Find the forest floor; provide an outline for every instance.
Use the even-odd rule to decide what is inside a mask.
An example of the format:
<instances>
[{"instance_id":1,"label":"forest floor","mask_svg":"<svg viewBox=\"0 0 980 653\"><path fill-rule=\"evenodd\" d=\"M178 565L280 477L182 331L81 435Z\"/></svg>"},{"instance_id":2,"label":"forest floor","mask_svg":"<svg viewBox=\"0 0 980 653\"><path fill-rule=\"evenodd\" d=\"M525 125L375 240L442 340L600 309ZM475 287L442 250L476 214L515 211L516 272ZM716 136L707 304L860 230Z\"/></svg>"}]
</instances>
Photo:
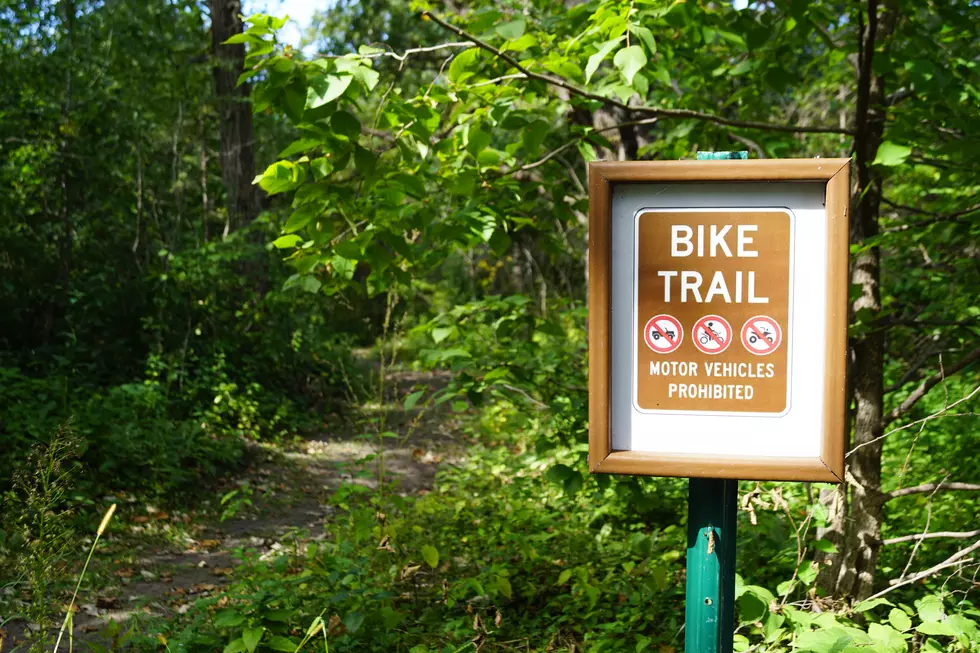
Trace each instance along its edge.
<instances>
[{"instance_id":1,"label":"forest floor","mask_svg":"<svg viewBox=\"0 0 980 653\"><path fill-rule=\"evenodd\" d=\"M453 414L446 410L405 412L399 400L414 389L428 388L428 394L444 386L449 378L440 374L397 371L388 374L390 402L362 404L339 416L319 434L285 445L253 445L247 470L222 482L212 497L180 510L167 510L140 502L137 497L119 497L125 505L116 515L113 526L99 545L76 605L74 636L80 641L111 639L112 623L132 625L185 613L196 600L220 593L246 551L265 558L285 549L302 550L309 542L324 538L324 527L333 517L330 497L341 484L357 484L376 490L383 464L385 486L402 495L423 494L432 487L439 466L461 459L466 444ZM26 624L7 624L7 643L0 650L15 650L24 643ZM222 505L221 498L235 491ZM379 431L389 432L383 439Z\"/></svg>"}]
</instances>

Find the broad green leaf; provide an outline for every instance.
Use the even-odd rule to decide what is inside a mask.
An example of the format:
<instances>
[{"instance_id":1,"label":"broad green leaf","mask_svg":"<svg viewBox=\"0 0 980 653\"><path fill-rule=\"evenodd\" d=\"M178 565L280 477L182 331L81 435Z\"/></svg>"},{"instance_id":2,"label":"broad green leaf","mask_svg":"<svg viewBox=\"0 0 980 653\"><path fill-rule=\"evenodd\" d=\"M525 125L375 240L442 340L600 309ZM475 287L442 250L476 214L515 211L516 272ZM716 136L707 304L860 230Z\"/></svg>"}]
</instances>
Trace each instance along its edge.
<instances>
[{"instance_id":1,"label":"broad green leaf","mask_svg":"<svg viewBox=\"0 0 980 653\"><path fill-rule=\"evenodd\" d=\"M360 133L361 127L360 121L352 114L344 110L340 110L333 114L331 118L331 126L334 132L353 139Z\"/></svg>"},{"instance_id":2,"label":"broad green leaf","mask_svg":"<svg viewBox=\"0 0 980 653\"><path fill-rule=\"evenodd\" d=\"M221 611L216 615L214 625L220 628L234 628L245 622L245 616L233 609L227 609Z\"/></svg>"},{"instance_id":3,"label":"broad green leaf","mask_svg":"<svg viewBox=\"0 0 980 653\"><path fill-rule=\"evenodd\" d=\"M408 395L404 401L403 408L405 411L409 411L413 409L419 400L424 394L426 390L419 390Z\"/></svg>"},{"instance_id":4,"label":"broad green leaf","mask_svg":"<svg viewBox=\"0 0 980 653\"><path fill-rule=\"evenodd\" d=\"M294 653L299 643L297 643L288 638L283 636L276 635L269 638L266 645L276 651L280 651L282 653Z\"/></svg>"},{"instance_id":5,"label":"broad green leaf","mask_svg":"<svg viewBox=\"0 0 980 653\"><path fill-rule=\"evenodd\" d=\"M625 35L608 41L599 45L596 53L589 57L585 70L585 80L587 84L598 68L601 63L612 51L619 43L625 39Z\"/></svg>"},{"instance_id":6,"label":"broad green leaf","mask_svg":"<svg viewBox=\"0 0 980 653\"><path fill-rule=\"evenodd\" d=\"M577 144L577 148L585 161L588 162L596 161L598 157L594 148L591 144L585 141L581 141Z\"/></svg>"},{"instance_id":7,"label":"broad green leaf","mask_svg":"<svg viewBox=\"0 0 980 653\"><path fill-rule=\"evenodd\" d=\"M945 621L927 621L920 624L915 627L916 631L927 635L948 636L956 636L956 631L950 624Z\"/></svg>"},{"instance_id":8,"label":"broad green leaf","mask_svg":"<svg viewBox=\"0 0 980 653\"><path fill-rule=\"evenodd\" d=\"M365 619L365 615L361 612L357 611L351 611L343 618L343 623L349 633L355 633L359 630Z\"/></svg>"},{"instance_id":9,"label":"broad green leaf","mask_svg":"<svg viewBox=\"0 0 980 653\"><path fill-rule=\"evenodd\" d=\"M248 653L253 653L258 645L265 631L265 627L246 628L243 632L243 640Z\"/></svg>"},{"instance_id":10,"label":"broad green leaf","mask_svg":"<svg viewBox=\"0 0 980 653\"><path fill-rule=\"evenodd\" d=\"M635 74L644 67L647 62L647 58L641 46L634 45L629 47L621 49L614 57L614 65L619 69L627 85L632 85Z\"/></svg>"},{"instance_id":11,"label":"broad green leaf","mask_svg":"<svg viewBox=\"0 0 980 653\"><path fill-rule=\"evenodd\" d=\"M898 608L893 608L889 613L889 623L898 631L903 632L911 628L912 624L910 617L902 610Z\"/></svg>"},{"instance_id":12,"label":"broad green leaf","mask_svg":"<svg viewBox=\"0 0 980 653\"><path fill-rule=\"evenodd\" d=\"M451 81L458 84L474 74L477 61L480 55L480 49L473 47L462 51L454 57L449 67L448 76Z\"/></svg>"},{"instance_id":13,"label":"broad green leaf","mask_svg":"<svg viewBox=\"0 0 980 653\"><path fill-rule=\"evenodd\" d=\"M889 141L884 141L879 147L873 164L877 165L892 166L902 165L912 152L912 147L902 145Z\"/></svg>"},{"instance_id":14,"label":"broad green leaf","mask_svg":"<svg viewBox=\"0 0 980 653\"><path fill-rule=\"evenodd\" d=\"M884 598L876 598L870 600L862 601L854 607L854 612L859 613L872 609L880 605L886 605L894 607L894 604Z\"/></svg>"},{"instance_id":15,"label":"broad green leaf","mask_svg":"<svg viewBox=\"0 0 980 653\"><path fill-rule=\"evenodd\" d=\"M512 598L513 592L509 579L503 576L498 576L495 583L495 587L502 595L509 599Z\"/></svg>"},{"instance_id":16,"label":"broad green leaf","mask_svg":"<svg viewBox=\"0 0 980 653\"><path fill-rule=\"evenodd\" d=\"M306 206L298 209L291 214L282 230L289 234L304 228L311 222L313 218L320 214L319 208L311 206Z\"/></svg>"},{"instance_id":17,"label":"broad green leaf","mask_svg":"<svg viewBox=\"0 0 980 653\"><path fill-rule=\"evenodd\" d=\"M335 276L347 280L352 279L356 269L357 262L338 255L335 255L329 259L331 267Z\"/></svg>"},{"instance_id":18,"label":"broad green leaf","mask_svg":"<svg viewBox=\"0 0 980 653\"><path fill-rule=\"evenodd\" d=\"M559 463L550 467L545 474L545 478L554 483L562 483L575 472L572 468L563 464Z\"/></svg>"},{"instance_id":19,"label":"broad green leaf","mask_svg":"<svg viewBox=\"0 0 980 653\"><path fill-rule=\"evenodd\" d=\"M227 644L223 650L223 653L243 653L246 651L246 647L243 638L236 638Z\"/></svg>"},{"instance_id":20,"label":"broad green leaf","mask_svg":"<svg viewBox=\"0 0 980 653\"><path fill-rule=\"evenodd\" d=\"M657 51L656 42L653 33L649 28L641 26L633 25L630 31L640 39L647 48L650 55L654 55Z\"/></svg>"},{"instance_id":21,"label":"broad green leaf","mask_svg":"<svg viewBox=\"0 0 980 653\"><path fill-rule=\"evenodd\" d=\"M816 550L821 552L830 554L835 553L838 551L837 547L832 543L823 539L819 539L814 541L813 545Z\"/></svg>"},{"instance_id":22,"label":"broad green leaf","mask_svg":"<svg viewBox=\"0 0 980 653\"><path fill-rule=\"evenodd\" d=\"M523 15L518 15L516 18L500 25L495 28L495 32L504 39L511 40L517 39L524 34L526 27L526 20Z\"/></svg>"},{"instance_id":23,"label":"broad green leaf","mask_svg":"<svg viewBox=\"0 0 980 653\"><path fill-rule=\"evenodd\" d=\"M302 138L294 141L277 155L281 160L298 153L306 153L321 145L320 139Z\"/></svg>"},{"instance_id":24,"label":"broad green leaf","mask_svg":"<svg viewBox=\"0 0 980 653\"><path fill-rule=\"evenodd\" d=\"M441 342L451 335L453 331L453 327L437 327L432 329L431 335L435 343L437 344Z\"/></svg>"},{"instance_id":25,"label":"broad green leaf","mask_svg":"<svg viewBox=\"0 0 980 653\"><path fill-rule=\"evenodd\" d=\"M303 239L299 236L294 234L290 234L279 237L273 242L273 246L279 249L284 249L297 246Z\"/></svg>"},{"instance_id":26,"label":"broad green leaf","mask_svg":"<svg viewBox=\"0 0 980 653\"><path fill-rule=\"evenodd\" d=\"M421 553L424 560L431 568L435 569L439 563L439 554L437 549L430 545L424 545L421 550Z\"/></svg>"},{"instance_id":27,"label":"broad green leaf","mask_svg":"<svg viewBox=\"0 0 980 653\"><path fill-rule=\"evenodd\" d=\"M329 73L315 77L309 81L305 108L314 109L325 105L339 98L350 85L354 77L349 73Z\"/></svg>"}]
</instances>

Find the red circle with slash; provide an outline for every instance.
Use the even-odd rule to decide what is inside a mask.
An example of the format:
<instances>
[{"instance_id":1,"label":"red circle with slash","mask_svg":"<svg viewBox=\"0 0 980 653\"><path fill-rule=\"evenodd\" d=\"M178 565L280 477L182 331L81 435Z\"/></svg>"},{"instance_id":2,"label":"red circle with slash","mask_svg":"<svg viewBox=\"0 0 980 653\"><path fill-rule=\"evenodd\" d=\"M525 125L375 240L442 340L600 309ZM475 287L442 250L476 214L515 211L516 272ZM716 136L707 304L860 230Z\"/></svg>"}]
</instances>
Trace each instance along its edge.
<instances>
[{"instance_id":1,"label":"red circle with slash","mask_svg":"<svg viewBox=\"0 0 980 653\"><path fill-rule=\"evenodd\" d=\"M727 350L731 343L732 329L728 321L717 315L707 315L697 321L692 330L692 342L702 353L713 355L719 354Z\"/></svg>"},{"instance_id":2,"label":"red circle with slash","mask_svg":"<svg viewBox=\"0 0 980 653\"><path fill-rule=\"evenodd\" d=\"M643 334L644 340L648 347L656 353L667 354L677 350L683 339L683 328L679 320L670 315L662 314L653 317L645 325Z\"/></svg>"},{"instance_id":3,"label":"red circle with slash","mask_svg":"<svg viewBox=\"0 0 980 653\"><path fill-rule=\"evenodd\" d=\"M747 320L741 330L741 339L744 346L750 353L761 356L771 354L780 346L782 339L782 331L775 319L764 315L758 315Z\"/></svg>"}]
</instances>

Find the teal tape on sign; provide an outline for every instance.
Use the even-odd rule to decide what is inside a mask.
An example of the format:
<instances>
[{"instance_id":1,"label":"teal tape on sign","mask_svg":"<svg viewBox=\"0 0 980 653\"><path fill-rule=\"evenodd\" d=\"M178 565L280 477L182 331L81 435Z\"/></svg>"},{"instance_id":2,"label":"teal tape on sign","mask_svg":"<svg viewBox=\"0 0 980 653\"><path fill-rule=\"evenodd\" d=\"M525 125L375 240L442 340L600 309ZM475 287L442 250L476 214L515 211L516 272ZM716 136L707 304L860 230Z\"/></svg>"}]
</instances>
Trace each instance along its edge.
<instances>
[{"instance_id":1,"label":"teal tape on sign","mask_svg":"<svg viewBox=\"0 0 980 653\"><path fill-rule=\"evenodd\" d=\"M741 160L748 159L748 151L722 151L718 152L697 152L697 160Z\"/></svg>"}]
</instances>

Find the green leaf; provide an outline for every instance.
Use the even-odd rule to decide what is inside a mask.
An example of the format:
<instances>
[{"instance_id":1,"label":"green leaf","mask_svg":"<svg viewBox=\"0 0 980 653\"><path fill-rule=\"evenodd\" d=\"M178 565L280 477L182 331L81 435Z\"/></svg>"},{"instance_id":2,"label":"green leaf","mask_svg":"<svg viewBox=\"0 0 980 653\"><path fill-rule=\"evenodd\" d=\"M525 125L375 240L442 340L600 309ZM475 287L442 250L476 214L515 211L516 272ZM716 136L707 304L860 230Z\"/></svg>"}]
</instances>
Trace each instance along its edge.
<instances>
[{"instance_id":1,"label":"green leaf","mask_svg":"<svg viewBox=\"0 0 980 653\"><path fill-rule=\"evenodd\" d=\"M359 630L365 619L364 614L358 611L352 611L345 616L343 620L344 625L349 633L355 633Z\"/></svg>"},{"instance_id":2,"label":"green leaf","mask_svg":"<svg viewBox=\"0 0 980 653\"><path fill-rule=\"evenodd\" d=\"M265 627L246 628L243 632L243 640L248 653L253 653L258 645L265 631Z\"/></svg>"},{"instance_id":3,"label":"green leaf","mask_svg":"<svg viewBox=\"0 0 980 653\"><path fill-rule=\"evenodd\" d=\"M549 132L551 131L551 126L547 121L537 120L523 128L522 137L522 144L527 154L532 156L536 155Z\"/></svg>"},{"instance_id":4,"label":"green leaf","mask_svg":"<svg viewBox=\"0 0 980 653\"><path fill-rule=\"evenodd\" d=\"M278 154L278 158L283 159L298 153L305 153L318 147L321 143L321 141L317 139L307 138L300 138L302 139L295 140Z\"/></svg>"},{"instance_id":5,"label":"green leaf","mask_svg":"<svg viewBox=\"0 0 980 653\"><path fill-rule=\"evenodd\" d=\"M832 543L823 539L819 539L814 541L813 545L816 550L821 552L830 554L835 553L838 551L837 547Z\"/></svg>"},{"instance_id":6,"label":"green leaf","mask_svg":"<svg viewBox=\"0 0 980 653\"><path fill-rule=\"evenodd\" d=\"M873 165L895 166L900 165L908 158L912 151L911 147L902 145L889 141L885 141L879 146Z\"/></svg>"},{"instance_id":7,"label":"green leaf","mask_svg":"<svg viewBox=\"0 0 980 653\"><path fill-rule=\"evenodd\" d=\"M273 242L273 246L279 249L284 249L297 246L303 239L299 236L294 234L290 234L279 237Z\"/></svg>"},{"instance_id":8,"label":"green leaf","mask_svg":"<svg viewBox=\"0 0 980 653\"><path fill-rule=\"evenodd\" d=\"M502 595L509 599L512 598L513 592L509 579L503 576L498 576L495 583L495 587Z\"/></svg>"},{"instance_id":9,"label":"green leaf","mask_svg":"<svg viewBox=\"0 0 980 653\"><path fill-rule=\"evenodd\" d=\"M898 608L893 608L888 615L889 623L898 631L903 632L911 628L912 624L910 617L902 610Z\"/></svg>"},{"instance_id":10,"label":"green leaf","mask_svg":"<svg viewBox=\"0 0 980 653\"><path fill-rule=\"evenodd\" d=\"M480 49L473 47L462 51L454 57L449 67L448 76L451 81L458 84L464 81L475 73L474 69L480 54Z\"/></svg>"},{"instance_id":11,"label":"green leaf","mask_svg":"<svg viewBox=\"0 0 980 653\"><path fill-rule=\"evenodd\" d=\"M236 638L227 644L225 648L223 649L223 653L243 653L246 651L246 647L243 638Z\"/></svg>"},{"instance_id":12,"label":"green leaf","mask_svg":"<svg viewBox=\"0 0 980 653\"><path fill-rule=\"evenodd\" d=\"M234 628L245 622L245 616L241 614L237 611L232 609L221 610L216 616L214 623L215 626L221 628Z\"/></svg>"},{"instance_id":13,"label":"green leaf","mask_svg":"<svg viewBox=\"0 0 980 653\"><path fill-rule=\"evenodd\" d=\"M437 327L432 329L431 335L435 343L437 344L441 342L447 338L452 333L453 329L452 327Z\"/></svg>"},{"instance_id":14,"label":"green leaf","mask_svg":"<svg viewBox=\"0 0 980 653\"><path fill-rule=\"evenodd\" d=\"M954 628L944 621L928 621L920 624L915 627L916 631L926 635L949 636L955 636L956 633Z\"/></svg>"},{"instance_id":15,"label":"green leaf","mask_svg":"<svg viewBox=\"0 0 980 653\"><path fill-rule=\"evenodd\" d=\"M333 114L331 118L331 126L334 132L345 136L352 140L360 133L361 125L358 119L348 111L340 110Z\"/></svg>"},{"instance_id":16,"label":"green leaf","mask_svg":"<svg viewBox=\"0 0 980 653\"><path fill-rule=\"evenodd\" d=\"M624 40L625 36L620 37L607 41L599 45L596 53L589 57L585 70L585 80L587 84L602 62L620 42Z\"/></svg>"},{"instance_id":17,"label":"green leaf","mask_svg":"<svg viewBox=\"0 0 980 653\"><path fill-rule=\"evenodd\" d=\"M282 652L283 653L293 653L296 651L298 644L286 637L277 635L270 637L266 645L273 650Z\"/></svg>"},{"instance_id":18,"label":"green leaf","mask_svg":"<svg viewBox=\"0 0 980 653\"><path fill-rule=\"evenodd\" d=\"M306 206L296 210L290 216L282 230L289 233L298 231L308 225L320 212L318 208L310 206Z\"/></svg>"},{"instance_id":19,"label":"green leaf","mask_svg":"<svg viewBox=\"0 0 980 653\"><path fill-rule=\"evenodd\" d=\"M620 71L626 83L632 85L634 76L647 64L647 58L642 46L634 45L629 47L621 49L614 57L614 64Z\"/></svg>"},{"instance_id":20,"label":"green leaf","mask_svg":"<svg viewBox=\"0 0 980 653\"><path fill-rule=\"evenodd\" d=\"M301 167L289 161L279 161L272 164L260 175L253 180L253 184L258 184L269 196L293 189L301 183L305 177L305 173L301 172Z\"/></svg>"},{"instance_id":21,"label":"green leaf","mask_svg":"<svg viewBox=\"0 0 980 653\"><path fill-rule=\"evenodd\" d=\"M329 259L334 275L340 278L348 280L352 279L356 268L356 261L337 255L335 255Z\"/></svg>"},{"instance_id":22,"label":"green leaf","mask_svg":"<svg viewBox=\"0 0 980 653\"><path fill-rule=\"evenodd\" d=\"M598 157L594 148L589 142L581 141L577 144L577 148L585 161L588 162L596 161Z\"/></svg>"},{"instance_id":23,"label":"green leaf","mask_svg":"<svg viewBox=\"0 0 980 653\"><path fill-rule=\"evenodd\" d=\"M408 395L404 401L403 408L405 411L409 411L413 409L419 400L424 394L426 390L419 390Z\"/></svg>"},{"instance_id":24,"label":"green leaf","mask_svg":"<svg viewBox=\"0 0 980 653\"><path fill-rule=\"evenodd\" d=\"M854 612L859 613L872 609L880 605L886 605L894 607L894 604L888 600L883 598L876 598L869 600L863 601L857 604L854 608Z\"/></svg>"},{"instance_id":25,"label":"green leaf","mask_svg":"<svg viewBox=\"0 0 980 653\"><path fill-rule=\"evenodd\" d=\"M430 545L424 545L421 550L421 553L424 560L430 567L434 569L438 566L439 560L439 554L437 549Z\"/></svg>"},{"instance_id":26,"label":"green leaf","mask_svg":"<svg viewBox=\"0 0 980 653\"><path fill-rule=\"evenodd\" d=\"M630 31L638 37L644 44L651 55L655 54L657 51L656 42L652 31L646 27L633 25Z\"/></svg>"},{"instance_id":27,"label":"green leaf","mask_svg":"<svg viewBox=\"0 0 980 653\"><path fill-rule=\"evenodd\" d=\"M556 483L563 483L576 472L570 467L560 463L554 465L547 470L544 477L551 482Z\"/></svg>"},{"instance_id":28,"label":"green leaf","mask_svg":"<svg viewBox=\"0 0 980 653\"><path fill-rule=\"evenodd\" d=\"M523 15L519 15L514 19L500 25L495 28L495 32L504 39L511 40L517 39L524 34L526 27L526 21Z\"/></svg>"},{"instance_id":29,"label":"green leaf","mask_svg":"<svg viewBox=\"0 0 980 653\"><path fill-rule=\"evenodd\" d=\"M557 581L557 585L564 585L570 578L572 574L572 569L564 569L560 574Z\"/></svg>"},{"instance_id":30,"label":"green leaf","mask_svg":"<svg viewBox=\"0 0 980 653\"><path fill-rule=\"evenodd\" d=\"M344 74L328 73L311 79L308 87L305 109L314 109L325 105L339 98L350 85L354 77L348 73Z\"/></svg>"}]
</instances>

